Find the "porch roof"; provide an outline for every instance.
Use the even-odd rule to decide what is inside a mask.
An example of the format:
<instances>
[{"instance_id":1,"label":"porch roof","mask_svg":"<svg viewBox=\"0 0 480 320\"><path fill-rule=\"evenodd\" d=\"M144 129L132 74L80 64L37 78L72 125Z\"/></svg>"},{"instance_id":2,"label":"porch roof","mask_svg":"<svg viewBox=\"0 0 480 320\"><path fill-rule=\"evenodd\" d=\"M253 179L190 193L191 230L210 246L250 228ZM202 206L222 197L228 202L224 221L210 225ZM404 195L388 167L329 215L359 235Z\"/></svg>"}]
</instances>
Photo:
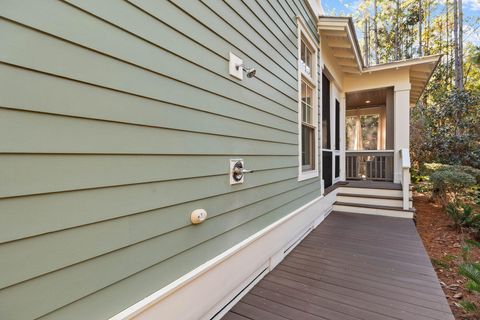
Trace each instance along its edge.
<instances>
[{"instance_id":1,"label":"porch roof","mask_svg":"<svg viewBox=\"0 0 480 320\"><path fill-rule=\"evenodd\" d=\"M409 79L411 87L410 92L410 103L415 104L421 96L429 80L440 60L441 55L433 55L410 59L390 62L366 67L361 56L361 52L356 35L352 17L342 17L320 16L318 22L317 26L322 39L331 50L336 61L343 73L347 76L360 76L364 74L369 74L380 71L390 71L395 72L401 69L409 69ZM392 77L396 76L392 74Z\"/></svg>"}]
</instances>

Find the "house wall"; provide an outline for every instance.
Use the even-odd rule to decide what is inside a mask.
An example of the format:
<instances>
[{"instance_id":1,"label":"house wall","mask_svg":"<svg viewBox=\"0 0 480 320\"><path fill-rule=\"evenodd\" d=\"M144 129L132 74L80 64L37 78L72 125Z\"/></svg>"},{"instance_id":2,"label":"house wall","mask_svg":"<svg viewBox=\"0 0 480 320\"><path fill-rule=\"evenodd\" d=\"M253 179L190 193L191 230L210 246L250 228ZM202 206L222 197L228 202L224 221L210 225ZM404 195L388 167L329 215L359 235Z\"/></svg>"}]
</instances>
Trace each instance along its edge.
<instances>
[{"instance_id":1,"label":"house wall","mask_svg":"<svg viewBox=\"0 0 480 320\"><path fill-rule=\"evenodd\" d=\"M297 81L297 16L302 17L312 35L316 34L314 20L304 1L181 1L115 0L23 1L2 1L0 28L0 157L0 319L100 319L112 316L185 275L320 196L320 177L298 182ZM232 52L257 69L257 77L240 81L228 76L228 52ZM228 176L229 158L244 158L247 167L257 171L247 176L244 184L230 186ZM190 223L190 211L205 208L209 217L203 224L195 226ZM285 233L281 239L286 243L298 234ZM310 220L319 218L309 212Z\"/></svg>"}]
</instances>

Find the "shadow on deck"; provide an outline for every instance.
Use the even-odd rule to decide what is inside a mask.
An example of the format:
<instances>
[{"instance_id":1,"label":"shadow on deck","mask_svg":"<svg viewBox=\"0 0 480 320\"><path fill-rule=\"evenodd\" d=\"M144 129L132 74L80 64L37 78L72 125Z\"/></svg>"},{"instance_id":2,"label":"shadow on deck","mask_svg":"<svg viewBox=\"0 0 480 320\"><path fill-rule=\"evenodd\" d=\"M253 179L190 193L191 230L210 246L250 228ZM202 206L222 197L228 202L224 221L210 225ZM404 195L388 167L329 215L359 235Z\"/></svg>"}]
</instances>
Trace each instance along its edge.
<instances>
[{"instance_id":1,"label":"shadow on deck","mask_svg":"<svg viewBox=\"0 0 480 320\"><path fill-rule=\"evenodd\" d=\"M277 267L258 283L222 318L225 320L268 319L313 319L344 320L363 319L367 320L394 319L417 320L454 319L421 240L412 221L408 219L333 212L323 223L309 234Z\"/></svg>"}]
</instances>

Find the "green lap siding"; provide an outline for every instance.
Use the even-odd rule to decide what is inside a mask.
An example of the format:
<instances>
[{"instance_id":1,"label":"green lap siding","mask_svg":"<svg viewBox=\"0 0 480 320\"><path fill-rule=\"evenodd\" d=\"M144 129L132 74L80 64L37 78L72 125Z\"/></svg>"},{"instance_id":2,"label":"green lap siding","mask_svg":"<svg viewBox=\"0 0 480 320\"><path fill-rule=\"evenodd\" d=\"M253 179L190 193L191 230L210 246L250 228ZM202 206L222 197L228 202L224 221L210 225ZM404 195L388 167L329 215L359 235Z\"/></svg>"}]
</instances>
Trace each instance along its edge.
<instances>
[{"instance_id":1,"label":"green lap siding","mask_svg":"<svg viewBox=\"0 0 480 320\"><path fill-rule=\"evenodd\" d=\"M315 32L315 23L304 1L215 0L195 1L114 0L64 1L4 0L0 9L0 159L0 319L100 319L112 316L173 281L301 206L320 196L320 178L298 182L297 15L305 20L310 31ZM257 69L257 77L240 81L228 75L229 51ZM230 158L244 158L247 167L257 170L242 184L230 186L228 176ZM210 218L196 227L189 222L190 211L205 208Z\"/></svg>"}]
</instances>

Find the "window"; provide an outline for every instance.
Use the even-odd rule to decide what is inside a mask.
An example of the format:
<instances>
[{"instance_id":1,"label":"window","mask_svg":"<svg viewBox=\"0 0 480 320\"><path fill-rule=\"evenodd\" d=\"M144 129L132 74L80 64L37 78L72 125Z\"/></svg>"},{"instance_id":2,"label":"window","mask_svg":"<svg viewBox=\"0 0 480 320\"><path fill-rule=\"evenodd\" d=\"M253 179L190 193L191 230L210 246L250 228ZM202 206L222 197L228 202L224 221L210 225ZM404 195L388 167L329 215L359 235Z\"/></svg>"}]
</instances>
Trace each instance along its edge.
<instances>
[{"instance_id":1,"label":"window","mask_svg":"<svg viewBox=\"0 0 480 320\"><path fill-rule=\"evenodd\" d=\"M317 92L318 88L317 81L317 47L311 36L306 30L302 21L298 18L298 72L299 104L298 109L299 149L299 180L309 179L318 176L318 96Z\"/></svg>"},{"instance_id":2,"label":"window","mask_svg":"<svg viewBox=\"0 0 480 320\"><path fill-rule=\"evenodd\" d=\"M302 152L302 171L307 171L315 169L315 149L314 151L315 143L314 144L315 137L315 125L313 122L313 105L312 107L313 99L313 88L306 82L302 80L301 87L301 114L302 122L301 120Z\"/></svg>"},{"instance_id":3,"label":"window","mask_svg":"<svg viewBox=\"0 0 480 320\"><path fill-rule=\"evenodd\" d=\"M345 121L346 129L346 150L385 150L385 134L386 136L385 125L386 122L384 108L378 107L373 108L369 108L353 110L348 110Z\"/></svg>"},{"instance_id":4,"label":"window","mask_svg":"<svg viewBox=\"0 0 480 320\"><path fill-rule=\"evenodd\" d=\"M310 77L312 77L312 68L313 52L305 42L302 38L301 41L301 53L299 66L301 71L306 74Z\"/></svg>"}]
</instances>

